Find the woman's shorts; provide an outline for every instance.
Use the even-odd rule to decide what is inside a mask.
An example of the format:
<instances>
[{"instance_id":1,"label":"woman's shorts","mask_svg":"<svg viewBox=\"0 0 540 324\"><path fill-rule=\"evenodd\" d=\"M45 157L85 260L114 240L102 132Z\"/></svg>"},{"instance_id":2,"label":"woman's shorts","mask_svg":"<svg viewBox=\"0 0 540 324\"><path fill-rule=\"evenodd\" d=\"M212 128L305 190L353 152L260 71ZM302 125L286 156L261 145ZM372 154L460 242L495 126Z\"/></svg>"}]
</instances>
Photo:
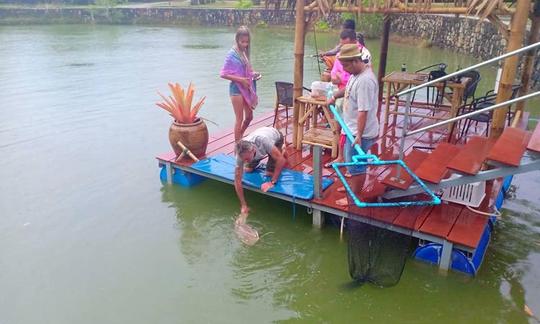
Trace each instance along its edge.
<instances>
[{"instance_id":1,"label":"woman's shorts","mask_svg":"<svg viewBox=\"0 0 540 324\"><path fill-rule=\"evenodd\" d=\"M241 95L240 89L239 89L237 84L236 83L231 81L229 85L229 95L232 96L237 96ZM253 84L253 88L256 92L256 82L254 79Z\"/></svg>"},{"instance_id":2,"label":"woman's shorts","mask_svg":"<svg viewBox=\"0 0 540 324\"><path fill-rule=\"evenodd\" d=\"M345 162L352 162L352 156L357 154L356 150L353 148L352 143L347 137L344 146L344 158ZM366 165L355 165L346 167L351 175L356 175L366 173L366 169L367 169ZM362 138L361 145L361 149L367 154L371 147L376 141L377 138L373 138L369 139L365 138Z\"/></svg>"}]
</instances>

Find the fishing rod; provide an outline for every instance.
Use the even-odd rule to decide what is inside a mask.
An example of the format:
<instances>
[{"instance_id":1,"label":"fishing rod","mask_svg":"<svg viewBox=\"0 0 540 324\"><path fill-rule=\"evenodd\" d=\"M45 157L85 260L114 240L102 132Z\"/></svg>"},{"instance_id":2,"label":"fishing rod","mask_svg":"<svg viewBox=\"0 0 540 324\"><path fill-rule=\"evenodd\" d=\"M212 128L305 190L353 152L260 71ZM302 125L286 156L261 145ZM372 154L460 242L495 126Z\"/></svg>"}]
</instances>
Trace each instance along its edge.
<instances>
[{"instance_id":1,"label":"fishing rod","mask_svg":"<svg viewBox=\"0 0 540 324\"><path fill-rule=\"evenodd\" d=\"M314 40L315 52L316 52L315 56L317 57L319 56L318 53L319 53L318 48L316 34L316 29L314 26L313 30ZM321 60L317 59L317 63L319 75L321 75L322 74L320 65L320 61Z\"/></svg>"}]
</instances>

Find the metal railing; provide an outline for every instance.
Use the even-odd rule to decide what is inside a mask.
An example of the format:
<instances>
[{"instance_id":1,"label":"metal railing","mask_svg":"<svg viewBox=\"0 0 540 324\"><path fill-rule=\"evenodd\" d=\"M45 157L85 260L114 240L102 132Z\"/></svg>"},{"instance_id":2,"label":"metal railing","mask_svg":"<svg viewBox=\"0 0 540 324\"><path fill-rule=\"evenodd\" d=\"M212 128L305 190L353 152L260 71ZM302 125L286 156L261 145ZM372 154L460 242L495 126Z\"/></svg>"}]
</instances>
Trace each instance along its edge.
<instances>
[{"instance_id":1,"label":"metal railing","mask_svg":"<svg viewBox=\"0 0 540 324\"><path fill-rule=\"evenodd\" d=\"M350 197L352 198L356 206L363 208L368 207L402 207L415 206L436 205L441 203L440 198L403 162L403 155L405 139L407 136L421 132L465 118L472 116L539 95L540 91L535 93L531 94L489 107L425 127L411 132L407 132L408 121L410 112L411 100L411 96L412 92L434 84L457 76L463 73L494 62L516 54L530 50L540 46L540 42L500 56L445 76L408 89L397 94L396 97L406 94L407 98L404 117L402 137L400 145L399 160L384 161L372 154L368 154L361 149L360 145L355 144L354 148L357 154L352 157L353 161L344 163L332 163L332 166ZM400 202L378 202L372 203L361 201L348 183L339 168L351 166L361 166L366 167L370 165L377 166L382 166L397 165L395 178L399 181L402 169L406 171L411 177L428 196L428 200L398 201ZM350 142L354 143L355 138L338 113L335 105L328 105L337 121L341 126ZM328 91L328 98L332 95L332 91Z\"/></svg>"},{"instance_id":2,"label":"metal railing","mask_svg":"<svg viewBox=\"0 0 540 324\"><path fill-rule=\"evenodd\" d=\"M540 42L539 42L499 56L480 63L463 69L436 79L402 91L395 95L397 101L400 96L407 95L406 100L403 125L399 153L399 160L403 160L405 139L409 136L448 124L502 107L540 95L540 91L536 92L517 98L513 99L481 109L462 115L453 117L449 119L409 132L408 131L408 127L411 104L411 97L413 92L431 85L457 77L464 73L499 61L508 57L534 49L540 46ZM397 175L398 179L400 175L400 171L398 167Z\"/></svg>"}]
</instances>

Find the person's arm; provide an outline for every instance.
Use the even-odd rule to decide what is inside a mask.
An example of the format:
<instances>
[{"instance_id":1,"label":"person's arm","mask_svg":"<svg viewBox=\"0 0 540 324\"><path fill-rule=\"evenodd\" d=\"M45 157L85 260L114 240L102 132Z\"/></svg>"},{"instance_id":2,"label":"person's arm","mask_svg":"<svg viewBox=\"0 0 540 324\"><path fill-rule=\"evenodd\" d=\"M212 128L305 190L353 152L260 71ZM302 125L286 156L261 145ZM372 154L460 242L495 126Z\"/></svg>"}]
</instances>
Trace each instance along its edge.
<instances>
[{"instance_id":1,"label":"person's arm","mask_svg":"<svg viewBox=\"0 0 540 324\"><path fill-rule=\"evenodd\" d=\"M342 89L334 92L332 97L327 99L327 103L328 105L335 104L336 99L344 97L345 89Z\"/></svg>"},{"instance_id":2,"label":"person's arm","mask_svg":"<svg viewBox=\"0 0 540 324\"><path fill-rule=\"evenodd\" d=\"M243 165L237 165L235 169L235 177L234 184L237 195L240 202L241 208L241 214L246 214L246 216L249 212L249 209L245 199L242 185L243 169Z\"/></svg>"},{"instance_id":3,"label":"person's arm","mask_svg":"<svg viewBox=\"0 0 540 324\"><path fill-rule=\"evenodd\" d=\"M341 64L337 58L336 60L330 73L331 77L331 81L333 84L340 85L338 84L341 83L342 72L341 74L342 67Z\"/></svg>"},{"instance_id":4,"label":"person's arm","mask_svg":"<svg viewBox=\"0 0 540 324\"><path fill-rule=\"evenodd\" d=\"M274 171L271 180L262 184L260 189L264 192L268 191L271 187L272 188L279 179L282 170L286 163L286 160L282 153L277 147L273 147L270 153L270 155L276 162Z\"/></svg>"},{"instance_id":5,"label":"person's arm","mask_svg":"<svg viewBox=\"0 0 540 324\"><path fill-rule=\"evenodd\" d=\"M239 83L248 88L251 87L251 79L246 77L244 77L228 74L221 74L220 77L224 79Z\"/></svg>"},{"instance_id":6,"label":"person's arm","mask_svg":"<svg viewBox=\"0 0 540 324\"><path fill-rule=\"evenodd\" d=\"M322 56L334 56L338 54L340 50L341 46L341 44L338 44L337 46L332 49L320 54Z\"/></svg>"},{"instance_id":7,"label":"person's arm","mask_svg":"<svg viewBox=\"0 0 540 324\"><path fill-rule=\"evenodd\" d=\"M358 143L361 147L361 141L362 137L365 127L367 119L367 113L369 113L365 110L361 110L358 112L357 125L357 135L353 144L353 146Z\"/></svg>"}]
</instances>

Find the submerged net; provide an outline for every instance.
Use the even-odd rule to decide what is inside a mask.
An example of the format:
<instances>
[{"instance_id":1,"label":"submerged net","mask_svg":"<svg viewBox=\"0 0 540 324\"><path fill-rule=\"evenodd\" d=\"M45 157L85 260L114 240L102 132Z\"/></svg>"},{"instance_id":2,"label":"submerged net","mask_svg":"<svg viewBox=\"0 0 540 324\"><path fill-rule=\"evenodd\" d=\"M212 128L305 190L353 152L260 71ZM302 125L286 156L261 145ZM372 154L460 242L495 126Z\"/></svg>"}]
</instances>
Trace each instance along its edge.
<instances>
[{"instance_id":1,"label":"submerged net","mask_svg":"<svg viewBox=\"0 0 540 324\"><path fill-rule=\"evenodd\" d=\"M347 224L348 232L348 259L350 276L357 282L362 283L369 282L379 286L386 287L396 285L399 281L407 259L411 251L411 247L412 237L387 230L354 220L350 219Z\"/></svg>"}]
</instances>

